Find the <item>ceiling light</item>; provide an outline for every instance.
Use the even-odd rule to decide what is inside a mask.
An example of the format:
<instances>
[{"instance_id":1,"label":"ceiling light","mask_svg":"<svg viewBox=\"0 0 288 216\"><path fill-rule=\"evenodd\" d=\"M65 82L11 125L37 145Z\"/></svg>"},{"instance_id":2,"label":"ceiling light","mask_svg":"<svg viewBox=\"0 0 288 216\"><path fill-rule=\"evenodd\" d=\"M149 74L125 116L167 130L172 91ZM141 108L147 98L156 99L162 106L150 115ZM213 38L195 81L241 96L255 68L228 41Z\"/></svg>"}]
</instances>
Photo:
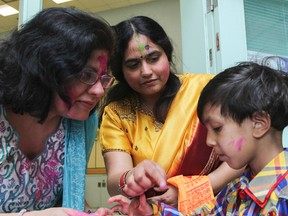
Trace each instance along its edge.
<instances>
[{"instance_id":1,"label":"ceiling light","mask_svg":"<svg viewBox=\"0 0 288 216\"><path fill-rule=\"evenodd\" d=\"M53 0L56 4L60 4L66 2L71 1L73 0Z\"/></svg>"},{"instance_id":2,"label":"ceiling light","mask_svg":"<svg viewBox=\"0 0 288 216\"><path fill-rule=\"evenodd\" d=\"M5 16L7 16L19 13L19 11L14 8L10 6L5 4L6 5L0 5L0 15Z\"/></svg>"}]
</instances>

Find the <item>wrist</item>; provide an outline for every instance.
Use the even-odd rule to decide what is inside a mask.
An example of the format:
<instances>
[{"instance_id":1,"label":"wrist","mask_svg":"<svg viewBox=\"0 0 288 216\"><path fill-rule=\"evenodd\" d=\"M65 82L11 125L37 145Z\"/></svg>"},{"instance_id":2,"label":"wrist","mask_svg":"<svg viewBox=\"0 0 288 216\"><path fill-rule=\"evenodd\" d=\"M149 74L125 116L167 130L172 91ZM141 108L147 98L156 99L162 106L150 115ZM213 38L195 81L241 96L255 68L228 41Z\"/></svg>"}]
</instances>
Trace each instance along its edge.
<instances>
[{"instance_id":1,"label":"wrist","mask_svg":"<svg viewBox=\"0 0 288 216\"><path fill-rule=\"evenodd\" d=\"M153 212L154 213L150 215L152 216L156 216L161 215L159 211L158 204L159 203L152 200L148 199L147 202L151 207Z\"/></svg>"},{"instance_id":2,"label":"wrist","mask_svg":"<svg viewBox=\"0 0 288 216\"><path fill-rule=\"evenodd\" d=\"M128 174L130 170L128 170L124 172L121 176L119 182L119 190L124 194L128 196L123 190L126 185L126 180L127 174Z\"/></svg>"},{"instance_id":3,"label":"wrist","mask_svg":"<svg viewBox=\"0 0 288 216\"><path fill-rule=\"evenodd\" d=\"M22 209L18 214L18 216L24 216L25 213L29 211L26 209Z\"/></svg>"}]
</instances>

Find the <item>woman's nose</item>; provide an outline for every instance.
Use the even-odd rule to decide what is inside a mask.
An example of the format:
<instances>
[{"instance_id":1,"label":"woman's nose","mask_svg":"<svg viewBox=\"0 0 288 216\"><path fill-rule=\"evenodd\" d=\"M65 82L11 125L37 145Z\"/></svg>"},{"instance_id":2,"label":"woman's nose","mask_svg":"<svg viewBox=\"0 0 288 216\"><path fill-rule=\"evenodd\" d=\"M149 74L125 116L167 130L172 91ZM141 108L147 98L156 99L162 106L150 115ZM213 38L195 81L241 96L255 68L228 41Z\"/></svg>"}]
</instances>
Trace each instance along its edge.
<instances>
[{"instance_id":1,"label":"woman's nose","mask_svg":"<svg viewBox=\"0 0 288 216\"><path fill-rule=\"evenodd\" d=\"M143 60L142 63L140 70L143 76L144 75L148 75L152 74L152 71L150 65L145 62L145 60Z\"/></svg>"},{"instance_id":2,"label":"woman's nose","mask_svg":"<svg viewBox=\"0 0 288 216\"><path fill-rule=\"evenodd\" d=\"M94 85L89 88L88 92L89 94L93 94L97 96L97 98L99 98L103 96L104 94L104 89L100 80L100 78Z\"/></svg>"}]
</instances>

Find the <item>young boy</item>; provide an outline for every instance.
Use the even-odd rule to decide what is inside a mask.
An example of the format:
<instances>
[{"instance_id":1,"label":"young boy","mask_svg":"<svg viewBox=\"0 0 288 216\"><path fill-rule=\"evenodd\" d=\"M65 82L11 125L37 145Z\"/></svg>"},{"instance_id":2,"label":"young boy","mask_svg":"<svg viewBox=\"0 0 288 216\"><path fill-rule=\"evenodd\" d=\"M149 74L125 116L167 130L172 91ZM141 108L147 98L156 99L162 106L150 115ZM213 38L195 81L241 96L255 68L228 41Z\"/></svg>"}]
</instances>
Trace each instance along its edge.
<instances>
[{"instance_id":1,"label":"young boy","mask_svg":"<svg viewBox=\"0 0 288 216\"><path fill-rule=\"evenodd\" d=\"M246 62L225 70L214 77L204 88L200 96L197 109L199 118L208 130L206 144L213 147L221 160L227 162L229 166L235 169L239 169L246 166L246 171L243 175L227 185L216 197L216 203L209 203L188 215L288 215L288 151L283 149L282 142L282 131L288 124L288 74L254 63ZM138 215L184 215L175 209L162 203L153 202L152 206L147 204L144 196L132 202L129 207L129 213L134 212ZM125 211L125 202L117 197L110 200L120 202Z\"/></svg>"},{"instance_id":2,"label":"young boy","mask_svg":"<svg viewBox=\"0 0 288 216\"><path fill-rule=\"evenodd\" d=\"M247 165L247 171L239 178L227 185L219 194L216 198L216 205L212 211L216 215L225 215L229 214L236 215L288 215L288 187L287 183L288 177L288 151L283 151L282 140L282 134L283 130L288 124L288 76L284 72L276 71L265 66L261 66L255 63L242 63L240 65L230 68L215 76L204 88L199 98L197 111L200 120L206 126L208 133L206 141L207 145L212 146L222 161L226 161L231 168L238 169Z\"/></svg>"}]
</instances>

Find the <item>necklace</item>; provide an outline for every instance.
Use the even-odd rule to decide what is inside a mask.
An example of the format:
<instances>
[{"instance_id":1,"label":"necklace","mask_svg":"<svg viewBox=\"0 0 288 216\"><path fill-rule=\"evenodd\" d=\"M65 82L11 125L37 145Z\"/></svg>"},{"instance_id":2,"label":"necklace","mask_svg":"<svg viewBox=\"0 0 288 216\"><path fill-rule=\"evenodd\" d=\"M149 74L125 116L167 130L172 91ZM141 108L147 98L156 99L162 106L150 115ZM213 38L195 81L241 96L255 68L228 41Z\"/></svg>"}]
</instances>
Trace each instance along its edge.
<instances>
[{"instance_id":1,"label":"necklace","mask_svg":"<svg viewBox=\"0 0 288 216\"><path fill-rule=\"evenodd\" d=\"M143 109L144 107L143 112L145 109L146 112L153 115L153 110L147 105L142 101Z\"/></svg>"}]
</instances>

